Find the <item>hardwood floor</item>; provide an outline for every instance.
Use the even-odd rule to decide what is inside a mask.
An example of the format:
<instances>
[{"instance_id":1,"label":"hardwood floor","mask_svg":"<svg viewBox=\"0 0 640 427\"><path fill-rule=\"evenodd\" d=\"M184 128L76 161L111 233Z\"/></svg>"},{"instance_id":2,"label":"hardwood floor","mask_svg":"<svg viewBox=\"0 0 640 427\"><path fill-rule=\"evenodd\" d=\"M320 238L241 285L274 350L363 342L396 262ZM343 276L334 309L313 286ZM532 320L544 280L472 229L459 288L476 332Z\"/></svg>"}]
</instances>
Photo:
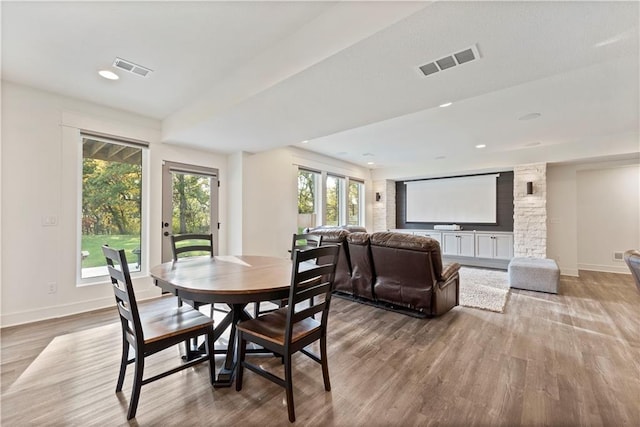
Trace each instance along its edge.
<instances>
[{"instance_id":1,"label":"hardwood floor","mask_svg":"<svg viewBox=\"0 0 640 427\"><path fill-rule=\"evenodd\" d=\"M504 314L459 307L436 319L418 319L337 298L332 299L328 354L332 391L324 392L320 366L300 354L294 357L294 394L298 426L386 426L390 425L443 426L640 426L640 296L630 276L582 271L580 278L562 276L559 296L512 289ZM3 329L1 340L1 425L127 425L126 410L130 395L132 370L128 370L123 393L115 394L120 346L120 332L115 311L110 309L49 321ZM283 389L247 371L243 389L214 389L208 384L206 366L201 365L143 387L137 416L132 425L288 425ZM148 359L148 373L178 361L178 348ZM262 357L261 363L280 371L279 359ZM167 298L167 304L175 304L174 298Z\"/></svg>"}]
</instances>

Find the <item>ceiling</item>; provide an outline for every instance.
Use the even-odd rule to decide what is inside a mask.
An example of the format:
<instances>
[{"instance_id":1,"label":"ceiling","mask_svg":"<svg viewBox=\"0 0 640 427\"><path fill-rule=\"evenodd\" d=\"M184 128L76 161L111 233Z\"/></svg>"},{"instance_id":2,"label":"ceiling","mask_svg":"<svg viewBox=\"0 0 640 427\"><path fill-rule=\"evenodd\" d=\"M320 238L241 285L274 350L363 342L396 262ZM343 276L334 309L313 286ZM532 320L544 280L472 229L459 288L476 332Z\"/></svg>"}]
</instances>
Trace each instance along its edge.
<instances>
[{"instance_id":1,"label":"ceiling","mask_svg":"<svg viewBox=\"0 0 640 427\"><path fill-rule=\"evenodd\" d=\"M291 144L370 168L389 176L406 177L544 161L562 161L639 152L639 2L377 2L243 2L2 2L2 79L128 111L162 121L163 142L229 153L238 151L257 152ZM417 67L475 45L481 58L428 76L423 76ZM116 56L154 70L145 79L111 67ZM122 77L116 81L103 80L96 71L110 68ZM534 112L540 117L526 120Z\"/></svg>"}]
</instances>

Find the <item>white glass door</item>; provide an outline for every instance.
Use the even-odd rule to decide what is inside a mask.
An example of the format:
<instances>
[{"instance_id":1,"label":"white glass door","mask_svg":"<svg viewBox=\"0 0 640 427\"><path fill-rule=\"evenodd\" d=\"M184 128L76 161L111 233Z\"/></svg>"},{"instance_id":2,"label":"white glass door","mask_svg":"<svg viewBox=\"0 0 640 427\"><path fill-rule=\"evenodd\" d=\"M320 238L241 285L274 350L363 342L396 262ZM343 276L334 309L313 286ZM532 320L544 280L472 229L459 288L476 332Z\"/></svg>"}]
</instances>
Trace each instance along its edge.
<instances>
[{"instance_id":1,"label":"white glass door","mask_svg":"<svg viewBox=\"0 0 640 427\"><path fill-rule=\"evenodd\" d=\"M172 259L171 245L169 235L174 234L197 233L213 233L214 241L214 253L218 251L218 170L216 169L170 162L164 162L163 169L163 210L161 231L162 235L162 261L166 262Z\"/></svg>"}]
</instances>

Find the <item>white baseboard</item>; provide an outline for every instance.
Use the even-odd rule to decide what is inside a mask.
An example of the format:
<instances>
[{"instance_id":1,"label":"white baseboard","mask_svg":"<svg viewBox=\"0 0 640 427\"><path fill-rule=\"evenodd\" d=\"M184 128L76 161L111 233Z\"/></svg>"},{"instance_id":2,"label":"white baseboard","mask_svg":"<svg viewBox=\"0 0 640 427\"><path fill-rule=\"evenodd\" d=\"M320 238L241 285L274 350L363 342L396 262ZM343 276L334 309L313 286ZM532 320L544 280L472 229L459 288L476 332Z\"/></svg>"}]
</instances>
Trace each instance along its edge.
<instances>
[{"instance_id":1,"label":"white baseboard","mask_svg":"<svg viewBox=\"0 0 640 427\"><path fill-rule=\"evenodd\" d=\"M570 268L566 268L560 267L560 274L562 275L575 277L579 277L579 271L578 269Z\"/></svg>"},{"instance_id":2,"label":"white baseboard","mask_svg":"<svg viewBox=\"0 0 640 427\"><path fill-rule=\"evenodd\" d=\"M581 270L595 271L613 273L627 274L631 274L627 266L624 264L620 266L603 265L589 264L578 264L578 269Z\"/></svg>"},{"instance_id":3,"label":"white baseboard","mask_svg":"<svg viewBox=\"0 0 640 427\"><path fill-rule=\"evenodd\" d=\"M63 304L45 308L41 308L14 313L0 315L0 324L2 328L40 321L58 318L87 312L104 308L114 307L114 321L118 320L115 308L115 298L112 296L92 300L76 302L69 304ZM161 291L157 288L151 288L144 291L136 291L136 300L142 300L159 297Z\"/></svg>"}]
</instances>

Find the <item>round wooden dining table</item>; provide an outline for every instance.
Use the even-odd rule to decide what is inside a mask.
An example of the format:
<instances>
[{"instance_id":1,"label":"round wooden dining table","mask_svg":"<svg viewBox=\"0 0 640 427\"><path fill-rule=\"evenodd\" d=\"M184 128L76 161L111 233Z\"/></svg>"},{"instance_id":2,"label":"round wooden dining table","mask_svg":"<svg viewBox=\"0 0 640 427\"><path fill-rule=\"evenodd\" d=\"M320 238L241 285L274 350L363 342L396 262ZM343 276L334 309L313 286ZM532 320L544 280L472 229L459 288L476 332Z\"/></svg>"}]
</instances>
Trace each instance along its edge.
<instances>
[{"instance_id":1,"label":"round wooden dining table","mask_svg":"<svg viewBox=\"0 0 640 427\"><path fill-rule=\"evenodd\" d=\"M195 301L203 303L223 303L229 306L230 310L220 322L216 322L214 336L216 340L228 329L229 337L224 366L221 368L213 387L227 387L231 385L235 374L237 346L235 336L237 323L242 320L250 319L251 315L246 310L246 305L252 302L287 299L289 291L291 278L292 262L287 258L256 256L204 256L184 258L152 267L150 273L157 286L187 301Z\"/></svg>"}]
</instances>

